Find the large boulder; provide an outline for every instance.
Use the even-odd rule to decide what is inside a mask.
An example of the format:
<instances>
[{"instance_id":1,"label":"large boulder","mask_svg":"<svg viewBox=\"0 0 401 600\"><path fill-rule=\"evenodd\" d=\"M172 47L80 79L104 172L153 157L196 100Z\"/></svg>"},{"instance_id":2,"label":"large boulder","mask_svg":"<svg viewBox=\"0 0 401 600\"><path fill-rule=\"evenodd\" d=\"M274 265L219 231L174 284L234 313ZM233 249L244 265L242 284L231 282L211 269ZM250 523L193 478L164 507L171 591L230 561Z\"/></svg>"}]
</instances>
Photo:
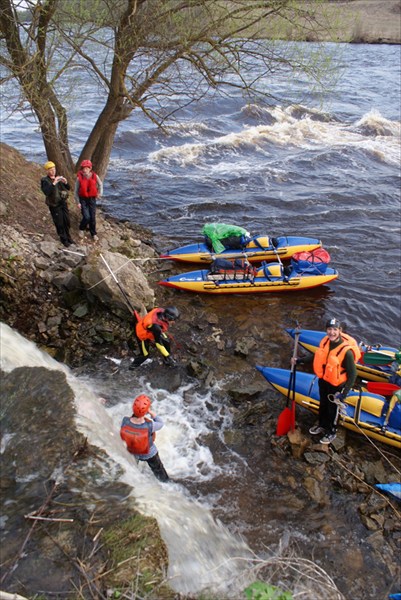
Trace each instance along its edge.
<instances>
[{"instance_id":1,"label":"large boulder","mask_svg":"<svg viewBox=\"0 0 401 600\"><path fill-rule=\"evenodd\" d=\"M154 291L149 285L143 272L130 260L118 253L105 251L102 255L92 254L88 257L87 264L82 267L81 280L84 285L89 296L92 295L111 308L116 308L117 311L126 309L127 304L124 294L133 308L140 312L153 307L155 299ZM118 281L118 285L110 271L110 269Z\"/></svg>"}]
</instances>

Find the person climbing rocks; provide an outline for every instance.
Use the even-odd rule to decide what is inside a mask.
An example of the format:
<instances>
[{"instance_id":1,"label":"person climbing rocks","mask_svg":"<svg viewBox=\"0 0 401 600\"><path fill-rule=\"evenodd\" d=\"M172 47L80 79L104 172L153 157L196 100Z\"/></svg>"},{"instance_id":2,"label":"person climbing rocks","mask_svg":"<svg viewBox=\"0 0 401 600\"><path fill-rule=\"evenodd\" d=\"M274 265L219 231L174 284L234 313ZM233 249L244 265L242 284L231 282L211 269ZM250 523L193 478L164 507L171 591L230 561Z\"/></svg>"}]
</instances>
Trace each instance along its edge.
<instances>
[{"instance_id":1,"label":"person climbing rocks","mask_svg":"<svg viewBox=\"0 0 401 600\"><path fill-rule=\"evenodd\" d=\"M128 451L135 456L138 461L146 461L156 477L160 481L165 482L170 479L165 469L159 456L158 450L154 442L156 434L164 425L163 421L151 408L151 401L148 396L141 394L135 398L132 407L133 413L131 417L124 417L121 425L120 434L121 438L125 443Z\"/></svg>"},{"instance_id":2,"label":"person climbing rocks","mask_svg":"<svg viewBox=\"0 0 401 600\"><path fill-rule=\"evenodd\" d=\"M82 213L82 219L79 226L79 237L84 238L88 226L93 241L98 241L96 226L96 203L103 193L103 185L101 180L97 174L92 170L92 162L89 160L83 160L80 165L80 169L77 174L74 192L74 197L76 202Z\"/></svg>"},{"instance_id":3,"label":"person climbing rocks","mask_svg":"<svg viewBox=\"0 0 401 600\"><path fill-rule=\"evenodd\" d=\"M177 308L173 306L163 308L154 308L143 317L139 317L135 327L135 333L140 352L140 355L136 357L130 366L131 369L138 367L149 358L149 349L151 344L155 345L159 352L162 354L164 363L169 366L174 366L175 362L171 355L171 344L167 332L172 323L179 318L179 312Z\"/></svg>"},{"instance_id":4,"label":"person climbing rocks","mask_svg":"<svg viewBox=\"0 0 401 600\"><path fill-rule=\"evenodd\" d=\"M339 410L345 398L354 384L357 376L356 363L361 355L356 341L347 334L343 333L341 324L337 319L333 318L326 322L326 335L321 341L316 353L310 357L292 358L290 364L305 364L313 360L313 369L318 379L320 400L319 407L318 424L312 427L308 432L312 435L324 434L320 440L320 444L330 444L336 437L336 432Z\"/></svg>"},{"instance_id":5,"label":"person climbing rocks","mask_svg":"<svg viewBox=\"0 0 401 600\"><path fill-rule=\"evenodd\" d=\"M70 235L70 216L67 201L68 197L68 193L71 188L66 178L60 175L56 175L56 167L55 163L51 161L47 161L44 165L44 169L47 171L47 175L41 179L41 189L46 198L45 202L48 207L58 235L63 245L67 247L75 243Z\"/></svg>"}]
</instances>

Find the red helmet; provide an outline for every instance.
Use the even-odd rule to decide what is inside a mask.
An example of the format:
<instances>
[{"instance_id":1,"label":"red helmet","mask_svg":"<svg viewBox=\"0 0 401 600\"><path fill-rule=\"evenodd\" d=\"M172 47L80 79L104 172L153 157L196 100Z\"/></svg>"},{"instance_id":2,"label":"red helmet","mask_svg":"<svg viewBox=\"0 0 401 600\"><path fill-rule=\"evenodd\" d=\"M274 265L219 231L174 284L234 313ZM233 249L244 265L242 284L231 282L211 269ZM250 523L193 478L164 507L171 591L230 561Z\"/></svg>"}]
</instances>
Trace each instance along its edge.
<instances>
[{"instance_id":1,"label":"red helmet","mask_svg":"<svg viewBox=\"0 0 401 600\"><path fill-rule=\"evenodd\" d=\"M142 417L148 412L151 405L151 401L149 397L143 394L137 397L134 401L132 407L133 413L135 417Z\"/></svg>"},{"instance_id":2,"label":"red helmet","mask_svg":"<svg viewBox=\"0 0 401 600\"><path fill-rule=\"evenodd\" d=\"M80 167L81 169L85 167L90 167L88 168L92 169L92 162L89 160L83 160L81 163Z\"/></svg>"}]
</instances>

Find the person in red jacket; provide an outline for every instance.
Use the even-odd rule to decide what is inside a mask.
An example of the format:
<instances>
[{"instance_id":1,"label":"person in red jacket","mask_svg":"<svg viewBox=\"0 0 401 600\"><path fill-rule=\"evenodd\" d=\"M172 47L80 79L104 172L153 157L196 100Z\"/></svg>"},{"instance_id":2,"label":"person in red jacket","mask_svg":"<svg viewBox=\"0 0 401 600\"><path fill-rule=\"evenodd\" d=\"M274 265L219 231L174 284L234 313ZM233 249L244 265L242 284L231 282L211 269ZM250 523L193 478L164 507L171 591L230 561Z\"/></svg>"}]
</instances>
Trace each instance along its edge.
<instances>
[{"instance_id":1,"label":"person in red jacket","mask_svg":"<svg viewBox=\"0 0 401 600\"><path fill-rule=\"evenodd\" d=\"M156 477L160 481L165 482L169 480L169 477L158 454L158 450L154 442L156 435L156 431L160 430L164 425L163 420L157 416L155 412L151 410L151 402L148 396L141 394L134 401L132 407L133 413L131 417L124 417L121 425L120 434L121 439L125 442L127 449L138 461L146 461ZM145 418L147 414L152 418Z\"/></svg>"},{"instance_id":2,"label":"person in red jacket","mask_svg":"<svg viewBox=\"0 0 401 600\"><path fill-rule=\"evenodd\" d=\"M320 400L319 405L319 417L318 424L312 427L309 431L312 435L324 434L320 440L321 444L330 444L336 437L336 430L339 411L343 401L351 389L355 381L357 374L355 362L360 358L360 352L356 345L350 342L350 336L342 338L342 325L337 319L333 318L326 322L326 330L327 334L321 341L319 347L313 357L313 369L318 379ZM308 358L291 358L291 364L300 364L308 362Z\"/></svg>"},{"instance_id":3,"label":"person in red jacket","mask_svg":"<svg viewBox=\"0 0 401 600\"><path fill-rule=\"evenodd\" d=\"M171 344L167 332L170 326L175 320L179 318L179 310L175 307L172 306L164 308L154 308L143 317L139 317L135 329L135 333L141 355L136 357L130 367L132 369L139 366L149 358L149 347L153 343L162 355L164 363L169 366L174 366L175 362L171 355Z\"/></svg>"},{"instance_id":4,"label":"person in red jacket","mask_svg":"<svg viewBox=\"0 0 401 600\"><path fill-rule=\"evenodd\" d=\"M82 219L79 226L79 236L83 238L88 227L93 240L98 241L96 229L96 201L103 195L103 184L99 177L92 169L92 162L89 160L83 160L80 167L75 184L74 195L75 200L82 213Z\"/></svg>"}]
</instances>

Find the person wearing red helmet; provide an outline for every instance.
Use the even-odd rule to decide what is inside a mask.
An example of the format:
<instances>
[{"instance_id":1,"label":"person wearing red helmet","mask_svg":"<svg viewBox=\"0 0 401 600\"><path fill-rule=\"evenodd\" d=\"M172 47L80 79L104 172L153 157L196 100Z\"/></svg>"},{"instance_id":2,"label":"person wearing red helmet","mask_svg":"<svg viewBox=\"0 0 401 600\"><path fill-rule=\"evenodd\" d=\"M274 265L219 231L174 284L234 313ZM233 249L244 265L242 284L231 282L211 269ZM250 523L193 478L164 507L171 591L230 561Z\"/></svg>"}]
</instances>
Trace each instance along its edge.
<instances>
[{"instance_id":1,"label":"person wearing red helmet","mask_svg":"<svg viewBox=\"0 0 401 600\"><path fill-rule=\"evenodd\" d=\"M125 443L128 451L139 461L146 461L156 477L160 481L165 482L170 479L162 463L156 446L154 442L156 431L160 430L164 425L163 420L157 416L155 412L151 410L151 401L148 396L141 394L135 398L132 407L132 416L123 418L120 431L120 437ZM152 418L146 418L147 414Z\"/></svg>"},{"instance_id":2,"label":"person wearing red helmet","mask_svg":"<svg viewBox=\"0 0 401 600\"><path fill-rule=\"evenodd\" d=\"M143 317L139 317L135 327L135 334L141 354L135 358L129 368L133 369L139 366L149 358L149 350L150 344L154 344L163 357L164 363L169 366L174 366L175 362L171 355L171 344L167 332L171 324L179 318L179 312L177 308L173 306L169 306L165 308L154 308Z\"/></svg>"},{"instance_id":3,"label":"person wearing red helmet","mask_svg":"<svg viewBox=\"0 0 401 600\"><path fill-rule=\"evenodd\" d=\"M56 175L56 167L55 163L51 161L47 161L44 165L47 175L41 179L41 189L46 197L46 203L48 207L58 235L63 245L67 247L75 243L71 238L70 233L70 218L67 200L70 186L66 178L60 175Z\"/></svg>"},{"instance_id":4,"label":"person wearing red helmet","mask_svg":"<svg viewBox=\"0 0 401 600\"><path fill-rule=\"evenodd\" d=\"M96 229L96 201L103 195L103 185L101 180L97 174L92 170L92 162L89 160L83 160L80 165L80 169L77 174L74 192L74 197L76 202L82 213L82 219L79 226L79 234L82 239L88 226L93 240L98 241Z\"/></svg>"}]
</instances>

